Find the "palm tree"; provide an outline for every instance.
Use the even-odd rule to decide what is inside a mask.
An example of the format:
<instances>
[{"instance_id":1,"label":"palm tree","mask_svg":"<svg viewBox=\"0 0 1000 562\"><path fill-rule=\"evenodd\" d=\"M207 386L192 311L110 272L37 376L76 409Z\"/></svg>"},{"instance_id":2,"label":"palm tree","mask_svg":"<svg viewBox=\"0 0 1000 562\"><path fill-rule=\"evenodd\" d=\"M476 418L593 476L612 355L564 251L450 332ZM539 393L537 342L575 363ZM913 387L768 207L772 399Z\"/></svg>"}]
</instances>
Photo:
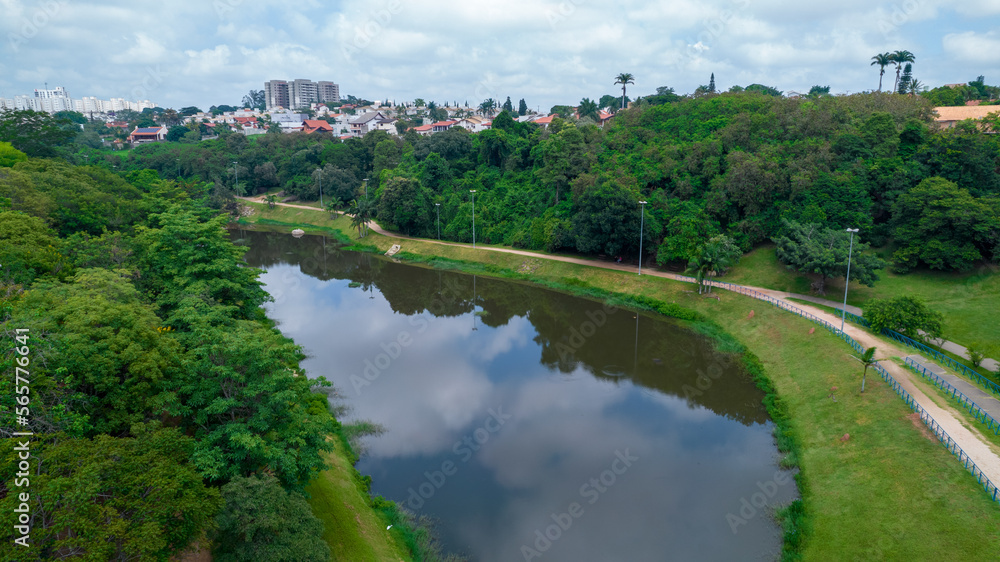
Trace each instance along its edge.
<instances>
[{"instance_id":1,"label":"palm tree","mask_svg":"<svg viewBox=\"0 0 1000 562\"><path fill-rule=\"evenodd\" d=\"M634 76L630 73L621 73L617 76L616 76L614 84L621 84L623 93L622 98L622 103L621 108L625 109L626 89L627 84L634 84Z\"/></svg>"},{"instance_id":2,"label":"palm tree","mask_svg":"<svg viewBox=\"0 0 1000 562\"><path fill-rule=\"evenodd\" d=\"M911 63L915 61L915 56L911 52L904 50L894 52L890 55L892 64L893 62L896 66L896 79L894 85L893 92L897 91L900 78L900 74L904 63L911 62Z\"/></svg>"},{"instance_id":3,"label":"palm tree","mask_svg":"<svg viewBox=\"0 0 1000 562\"><path fill-rule=\"evenodd\" d=\"M369 206L367 202L363 200L353 199L347 211L352 217L351 224L353 228L357 228L359 233L359 237L363 237L367 231L367 226L369 211Z\"/></svg>"},{"instance_id":4,"label":"palm tree","mask_svg":"<svg viewBox=\"0 0 1000 562\"><path fill-rule=\"evenodd\" d=\"M912 79L909 84L909 92L911 96L916 95L920 93L927 88L917 79Z\"/></svg>"},{"instance_id":5,"label":"palm tree","mask_svg":"<svg viewBox=\"0 0 1000 562\"><path fill-rule=\"evenodd\" d=\"M580 102L577 112L580 118L589 117L598 122L600 121L599 110L596 102L591 100L588 98L583 98Z\"/></svg>"},{"instance_id":6,"label":"palm tree","mask_svg":"<svg viewBox=\"0 0 1000 562\"><path fill-rule=\"evenodd\" d=\"M326 204L326 210L330 212L331 218L335 219L337 217L338 209L344 206L343 201L337 197L333 197L331 201Z\"/></svg>"},{"instance_id":7,"label":"palm tree","mask_svg":"<svg viewBox=\"0 0 1000 562\"><path fill-rule=\"evenodd\" d=\"M705 277L711 269L711 260L709 255L703 251L699 251L695 258L690 261L687 268L686 273L694 273L698 287L698 294L701 295L705 287L704 282Z\"/></svg>"},{"instance_id":8,"label":"palm tree","mask_svg":"<svg viewBox=\"0 0 1000 562\"><path fill-rule=\"evenodd\" d=\"M481 113L485 116L492 117L493 114L497 106L496 100L492 98L488 98L479 105L479 109Z\"/></svg>"},{"instance_id":9,"label":"palm tree","mask_svg":"<svg viewBox=\"0 0 1000 562\"><path fill-rule=\"evenodd\" d=\"M275 194L268 194L264 199L270 209L274 209L277 203L278 199Z\"/></svg>"},{"instance_id":10,"label":"palm tree","mask_svg":"<svg viewBox=\"0 0 1000 562\"><path fill-rule=\"evenodd\" d=\"M882 85L882 81L885 71L886 66L892 63L891 53L885 52L887 53L878 54L872 57L872 61L871 66L880 65L880 74L878 91L881 92Z\"/></svg>"},{"instance_id":11,"label":"palm tree","mask_svg":"<svg viewBox=\"0 0 1000 562\"><path fill-rule=\"evenodd\" d=\"M852 356L863 364L865 368L863 374L862 387L861 391L863 394L864 390L867 370L870 366L874 365L879 361L873 357L877 348L873 346L865 350L865 352L859 356Z\"/></svg>"}]
</instances>

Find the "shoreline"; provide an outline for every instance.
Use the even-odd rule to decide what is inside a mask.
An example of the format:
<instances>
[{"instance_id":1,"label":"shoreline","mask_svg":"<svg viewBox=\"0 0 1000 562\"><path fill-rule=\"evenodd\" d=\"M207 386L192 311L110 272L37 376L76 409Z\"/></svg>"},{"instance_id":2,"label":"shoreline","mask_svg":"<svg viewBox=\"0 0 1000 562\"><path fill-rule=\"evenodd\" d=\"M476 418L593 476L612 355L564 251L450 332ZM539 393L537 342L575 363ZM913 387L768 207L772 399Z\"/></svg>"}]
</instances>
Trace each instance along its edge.
<instances>
[{"instance_id":1,"label":"shoreline","mask_svg":"<svg viewBox=\"0 0 1000 562\"><path fill-rule=\"evenodd\" d=\"M838 522L836 493L830 493L827 474L847 463L828 464L835 449L852 448L836 438L858 431L830 431L829 425L843 425L843 416L808 415L817 399L822 402L832 385L811 380L808 391L794 379L800 363L815 364L817 357L787 357L787 350L762 340L758 331L773 332L805 355L826 356L840 374L854 370L844 342L823 336L801 335L811 326L794 317L735 295L716 292L711 299L697 297L679 287L679 283L653 275L628 275L621 271L599 270L580 263L549 263L546 256L523 256L516 251L486 252L452 244L381 235L358 239L346 219L314 221L315 216L291 216L260 209L254 222L263 219L268 229L284 230L302 226L307 231L328 233L356 250L381 253L397 242L404 247L394 260L530 282L580 296L593 290L592 298L632 301L630 305L645 308L642 302L671 305L670 310L691 309L757 358L757 363L776 393L768 400L787 408L782 416L768 412L777 425L779 416L788 426L786 437L801 450L794 460L802 469L797 477L803 501L793 515L796 523L786 527L786 559L823 557L850 543L853 526ZM929 481L944 479L947 488L930 498L951 504L957 490L963 499L984 509L971 478L960 470L949 454L938 445L927 451L935 467L916 476L920 488L928 487ZM870 389L863 395L852 395L850 401L877 401L881 416L909 441L923 437L908 417L909 410L894 395ZM850 507L863 511L869 508L867 498L885 495L878 487L851 494ZM914 509L907 498L889 497L880 502L891 505L883 510L887 516ZM887 517L880 526L897 538L914 529L896 520L900 517ZM939 552L946 544L912 545L917 539L899 539L906 546L900 552ZM517 262L524 258L548 262L531 275L518 273ZM906 459L873 450L876 464L906 465ZM956 525L946 513L938 518L949 534L965 525ZM966 549L971 559L987 558L975 544ZM803 340L822 341L823 353L816 353ZM823 444L813 441L816 432L823 433ZM994 508L988 514L992 521L1000 521ZM757 306L757 320L746 317ZM889 446L898 439L890 438L878 447ZM985 533L981 536L993 538L995 547L1000 540ZM858 552L857 546L839 552ZM911 446L927 448L917 440ZM563 282L571 279L578 280L570 285ZM763 334L766 341L775 334ZM795 545L790 544L788 537L794 537ZM988 540L978 546L988 547ZM866 454L859 451L847 455ZM745 324L754 324L750 331Z\"/></svg>"}]
</instances>

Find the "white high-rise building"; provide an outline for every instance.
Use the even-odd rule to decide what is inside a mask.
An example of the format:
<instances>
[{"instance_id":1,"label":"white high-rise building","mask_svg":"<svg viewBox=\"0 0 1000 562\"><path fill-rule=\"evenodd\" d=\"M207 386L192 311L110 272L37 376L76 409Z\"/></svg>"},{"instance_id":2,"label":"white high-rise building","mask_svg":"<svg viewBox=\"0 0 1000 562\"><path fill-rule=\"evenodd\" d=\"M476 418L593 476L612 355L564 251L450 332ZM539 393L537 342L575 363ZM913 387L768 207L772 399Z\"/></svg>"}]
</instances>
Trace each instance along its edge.
<instances>
[{"instance_id":1,"label":"white high-rise building","mask_svg":"<svg viewBox=\"0 0 1000 562\"><path fill-rule=\"evenodd\" d=\"M339 85L329 81L313 82L306 79L296 79L291 81L277 80L265 81L264 88L266 109L270 111L277 108L294 109L309 107L311 103L322 102L340 102Z\"/></svg>"}]
</instances>

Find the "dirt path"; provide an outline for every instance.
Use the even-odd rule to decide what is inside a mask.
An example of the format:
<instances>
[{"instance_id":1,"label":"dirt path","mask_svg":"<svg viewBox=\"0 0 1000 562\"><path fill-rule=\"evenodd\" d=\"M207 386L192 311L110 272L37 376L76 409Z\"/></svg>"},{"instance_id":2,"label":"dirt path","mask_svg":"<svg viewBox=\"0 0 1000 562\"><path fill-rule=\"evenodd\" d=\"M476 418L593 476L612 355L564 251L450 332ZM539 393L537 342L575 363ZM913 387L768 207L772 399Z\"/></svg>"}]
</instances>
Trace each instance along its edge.
<instances>
[{"instance_id":1,"label":"dirt path","mask_svg":"<svg viewBox=\"0 0 1000 562\"><path fill-rule=\"evenodd\" d=\"M900 348L877 339L863 328L848 324L843 330L866 348L877 346L876 358L885 360L880 363L934 420L950 435L993 483L1000 485L1000 457L992 451L983 437L962 425L957 414L950 410L939 407L921 390L914 383L911 372L888 359L893 356L904 357L909 354ZM635 266L604 262L596 260L479 245L475 248L479 250L506 253L625 272L638 272ZM390 238L459 247L472 248L469 244L457 243L405 236L386 231L370 220L368 228ZM794 303L795 306L835 325L840 322L840 317L808 305ZM690 278L675 274L653 270L646 270L642 274L690 283ZM743 286L765 295L782 300L789 296L800 297L791 293L755 287ZM327 212L314 207L279 203L276 205ZM241 198L249 201L262 202L262 198ZM720 288L726 287L712 284Z\"/></svg>"}]
</instances>

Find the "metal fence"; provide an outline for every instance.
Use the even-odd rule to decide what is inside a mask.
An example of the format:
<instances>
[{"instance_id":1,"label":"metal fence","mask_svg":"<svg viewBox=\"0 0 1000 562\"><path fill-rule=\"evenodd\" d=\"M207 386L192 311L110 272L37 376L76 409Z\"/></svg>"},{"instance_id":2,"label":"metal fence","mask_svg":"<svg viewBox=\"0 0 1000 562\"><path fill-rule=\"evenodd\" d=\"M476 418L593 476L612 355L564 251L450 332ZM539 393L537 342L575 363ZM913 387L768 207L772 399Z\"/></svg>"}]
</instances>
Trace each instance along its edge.
<instances>
[{"instance_id":1,"label":"metal fence","mask_svg":"<svg viewBox=\"0 0 1000 562\"><path fill-rule=\"evenodd\" d=\"M963 450L916 400L889 373L885 368L876 363L873 368L891 386L910 408L919 414L920 418L948 450L958 458L977 480L987 494L996 502L1000 502L1000 489L982 471ZM771 303L772 305L820 324L852 346L859 353L864 351L863 346L836 326L785 301L746 287L725 282L704 280L704 284L725 289ZM676 276L682 280L697 283L695 278L684 276Z\"/></svg>"},{"instance_id":2,"label":"metal fence","mask_svg":"<svg viewBox=\"0 0 1000 562\"><path fill-rule=\"evenodd\" d=\"M974 416L976 420L983 424L996 435L1000 435L1000 423L971 399L959 390L935 373L929 370L909 357L905 359L905 365L915 372L921 375L935 385L959 402L961 406Z\"/></svg>"},{"instance_id":3,"label":"metal fence","mask_svg":"<svg viewBox=\"0 0 1000 562\"><path fill-rule=\"evenodd\" d=\"M963 450L915 399L882 367L876 364L875 368L886 382L888 382L910 408L919 414L920 418L934 433L942 444L963 463L966 469L970 471L987 494L995 501L1000 502L1000 490L982 471Z\"/></svg>"},{"instance_id":4,"label":"metal fence","mask_svg":"<svg viewBox=\"0 0 1000 562\"><path fill-rule=\"evenodd\" d=\"M977 382L986 390L1000 398L1000 386L983 375L943 353L920 342L892 330L883 329L881 334L903 344L932 356L934 360ZM870 329L871 325L867 320L860 316L846 312L846 319Z\"/></svg>"},{"instance_id":5,"label":"metal fence","mask_svg":"<svg viewBox=\"0 0 1000 562\"><path fill-rule=\"evenodd\" d=\"M1000 386L985 377L976 371L948 356L920 342L914 340L891 330L883 330L882 334L908 346L928 354L936 361L979 383L985 389L1000 398Z\"/></svg>"}]
</instances>

